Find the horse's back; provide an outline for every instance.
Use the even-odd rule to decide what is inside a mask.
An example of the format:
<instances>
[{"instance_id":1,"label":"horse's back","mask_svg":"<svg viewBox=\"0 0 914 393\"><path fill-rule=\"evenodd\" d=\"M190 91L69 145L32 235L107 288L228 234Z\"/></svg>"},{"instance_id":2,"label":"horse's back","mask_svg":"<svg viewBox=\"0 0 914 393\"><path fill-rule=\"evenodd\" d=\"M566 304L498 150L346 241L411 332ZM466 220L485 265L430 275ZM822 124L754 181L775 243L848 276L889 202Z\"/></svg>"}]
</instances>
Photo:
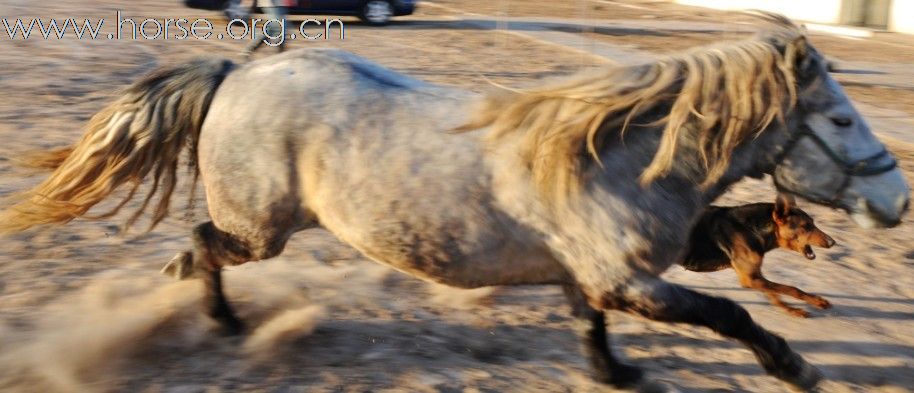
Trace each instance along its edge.
<instances>
[{"instance_id":1,"label":"horse's back","mask_svg":"<svg viewBox=\"0 0 914 393\"><path fill-rule=\"evenodd\" d=\"M243 206L262 212L280 209L283 215L300 215L308 213L292 206L301 206L307 191L302 184L312 181L302 169L316 169L325 166L320 163L302 168L305 156L327 161L337 151L346 153L356 149L368 154L377 152L377 147L351 145L377 144L396 136L387 131L394 122L401 129L425 130L436 123L429 114L418 116L417 107L426 106L425 112L434 112L435 104L427 97L418 97L416 92L425 89L437 93L446 91L399 74L340 50L300 50L242 65L226 78L214 97L201 131L198 150L201 173L209 197L234 207L228 210L215 206L212 212L214 221L231 221ZM247 225L247 217L238 217L239 225ZM219 227L232 226L232 222L225 222Z\"/></svg>"},{"instance_id":2,"label":"horse's back","mask_svg":"<svg viewBox=\"0 0 914 393\"><path fill-rule=\"evenodd\" d=\"M464 123L476 96L457 89L437 86L404 76L346 52L331 50L310 50L294 52L245 65L227 78L214 99L200 138L200 165L213 220L223 231L268 236L294 231L317 222L370 257L416 275L460 286L474 286L532 280L514 276L534 274L536 281L554 281L561 275L549 253L529 243L536 243L494 205L489 165L478 132L456 133L450 130ZM504 258L514 261L518 269L506 269L495 261Z\"/></svg>"}]
</instances>

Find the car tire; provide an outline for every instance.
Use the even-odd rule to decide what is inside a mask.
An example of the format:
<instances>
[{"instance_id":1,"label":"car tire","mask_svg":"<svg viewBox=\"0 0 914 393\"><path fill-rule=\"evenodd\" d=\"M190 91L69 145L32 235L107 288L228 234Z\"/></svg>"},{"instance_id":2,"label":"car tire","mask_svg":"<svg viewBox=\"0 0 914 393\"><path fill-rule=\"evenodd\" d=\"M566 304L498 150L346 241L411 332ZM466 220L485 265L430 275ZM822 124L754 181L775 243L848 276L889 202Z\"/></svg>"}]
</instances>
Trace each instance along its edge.
<instances>
[{"instance_id":1,"label":"car tire","mask_svg":"<svg viewBox=\"0 0 914 393\"><path fill-rule=\"evenodd\" d=\"M244 20L248 19L250 15L243 9L224 9L223 14L224 18L229 22L236 19Z\"/></svg>"},{"instance_id":2,"label":"car tire","mask_svg":"<svg viewBox=\"0 0 914 393\"><path fill-rule=\"evenodd\" d=\"M226 22L230 22L235 19L245 20L250 18L250 12L251 8L244 5L245 1L243 0L237 4L235 4L231 1L225 1L225 6L222 10L222 15Z\"/></svg>"},{"instance_id":3,"label":"car tire","mask_svg":"<svg viewBox=\"0 0 914 393\"><path fill-rule=\"evenodd\" d=\"M393 6L390 1L382 0L368 0L364 4L359 16L361 20L369 24L378 26L388 24L393 15L394 11Z\"/></svg>"}]
</instances>

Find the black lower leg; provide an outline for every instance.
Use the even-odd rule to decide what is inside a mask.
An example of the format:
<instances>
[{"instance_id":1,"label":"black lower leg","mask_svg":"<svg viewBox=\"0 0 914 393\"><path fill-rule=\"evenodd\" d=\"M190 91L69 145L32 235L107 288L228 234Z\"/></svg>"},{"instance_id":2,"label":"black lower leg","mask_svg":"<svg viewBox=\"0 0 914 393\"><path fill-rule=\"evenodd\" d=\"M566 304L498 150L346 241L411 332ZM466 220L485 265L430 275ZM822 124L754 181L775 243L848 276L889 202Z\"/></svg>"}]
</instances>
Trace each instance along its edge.
<instances>
[{"instance_id":1,"label":"black lower leg","mask_svg":"<svg viewBox=\"0 0 914 393\"><path fill-rule=\"evenodd\" d=\"M587 325L580 334L583 338L584 350L597 380L618 387L624 387L632 385L640 381L643 376L643 372L640 368L623 363L616 358L612 352L609 342L608 333L605 326L605 315L601 312L595 312L590 321L580 321L579 323Z\"/></svg>"},{"instance_id":2,"label":"black lower leg","mask_svg":"<svg viewBox=\"0 0 914 393\"><path fill-rule=\"evenodd\" d=\"M612 352L609 341L609 335L606 328L605 314L589 306L578 288L566 286L565 291L570 302L576 322L575 326L578 334L582 339L583 349L590 364L596 380L618 387L625 387L637 383L643 376L643 371L637 367L625 364L618 360Z\"/></svg>"},{"instance_id":3,"label":"black lower leg","mask_svg":"<svg viewBox=\"0 0 914 393\"><path fill-rule=\"evenodd\" d=\"M193 264L204 281L204 306L208 315L218 322L227 334L239 334L243 329L243 324L235 315L227 300L223 289L221 271L223 265L251 257L242 245L227 234L217 229L212 222L207 222L196 227L194 231L194 243Z\"/></svg>"},{"instance_id":4,"label":"black lower leg","mask_svg":"<svg viewBox=\"0 0 914 393\"><path fill-rule=\"evenodd\" d=\"M204 305L206 309L207 315L216 320L227 334L233 335L241 333L244 327L240 319L236 317L224 294L222 283L221 269L214 269L204 274L204 282L205 286L204 293Z\"/></svg>"},{"instance_id":5,"label":"black lower leg","mask_svg":"<svg viewBox=\"0 0 914 393\"><path fill-rule=\"evenodd\" d=\"M638 291L628 295L620 308L637 313L654 320L705 326L726 337L737 339L749 348L766 371L773 376L804 389L814 387L821 378L817 370L791 349L783 338L769 332L754 322L746 310L732 301L724 298L709 296L676 285L663 282L659 284L651 285L649 290Z\"/></svg>"}]
</instances>

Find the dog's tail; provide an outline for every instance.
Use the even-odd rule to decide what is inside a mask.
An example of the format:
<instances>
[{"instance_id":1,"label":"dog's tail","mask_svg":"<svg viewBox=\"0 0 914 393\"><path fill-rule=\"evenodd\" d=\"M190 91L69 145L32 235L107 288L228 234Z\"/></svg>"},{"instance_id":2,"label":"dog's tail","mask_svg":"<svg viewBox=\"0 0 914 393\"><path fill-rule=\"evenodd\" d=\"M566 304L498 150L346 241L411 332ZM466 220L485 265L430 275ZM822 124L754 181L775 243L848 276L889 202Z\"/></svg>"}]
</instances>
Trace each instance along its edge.
<instances>
[{"instance_id":1,"label":"dog's tail","mask_svg":"<svg viewBox=\"0 0 914 393\"><path fill-rule=\"evenodd\" d=\"M144 179L151 174L154 181L142 205L126 222L128 227L141 215L155 194L161 195L152 217L151 228L167 215L171 195L176 185L179 156L184 147L190 147L192 163L196 161L195 150L200 130L215 91L233 67L233 62L223 59L205 59L156 70L127 88L121 97L95 115L89 122L81 141L70 147L28 156L31 166L54 169L48 178L32 189L14 196L14 204L0 212L0 233L18 232L37 225L65 223L82 215L125 183L129 183L130 191L119 204L108 212L92 218L110 217L115 214L132 198Z\"/></svg>"}]
</instances>

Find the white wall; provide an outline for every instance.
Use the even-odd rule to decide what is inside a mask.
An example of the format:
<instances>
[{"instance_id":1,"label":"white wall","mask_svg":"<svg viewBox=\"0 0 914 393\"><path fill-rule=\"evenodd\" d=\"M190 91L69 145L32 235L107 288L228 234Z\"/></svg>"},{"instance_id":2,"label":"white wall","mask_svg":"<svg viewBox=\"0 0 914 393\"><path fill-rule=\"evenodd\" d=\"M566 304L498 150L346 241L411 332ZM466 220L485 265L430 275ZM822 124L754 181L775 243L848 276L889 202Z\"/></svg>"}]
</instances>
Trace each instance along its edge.
<instances>
[{"instance_id":1,"label":"white wall","mask_svg":"<svg viewBox=\"0 0 914 393\"><path fill-rule=\"evenodd\" d=\"M711 8L732 10L745 9L757 9L780 13L794 19L817 23L841 23L841 0L676 0L677 3ZM913 8L914 0L894 0L897 9L898 3L906 3ZM908 17L907 22L914 24L914 20Z\"/></svg>"},{"instance_id":2,"label":"white wall","mask_svg":"<svg viewBox=\"0 0 914 393\"><path fill-rule=\"evenodd\" d=\"M914 34L914 0L893 0L889 20L889 29L893 31Z\"/></svg>"}]
</instances>

